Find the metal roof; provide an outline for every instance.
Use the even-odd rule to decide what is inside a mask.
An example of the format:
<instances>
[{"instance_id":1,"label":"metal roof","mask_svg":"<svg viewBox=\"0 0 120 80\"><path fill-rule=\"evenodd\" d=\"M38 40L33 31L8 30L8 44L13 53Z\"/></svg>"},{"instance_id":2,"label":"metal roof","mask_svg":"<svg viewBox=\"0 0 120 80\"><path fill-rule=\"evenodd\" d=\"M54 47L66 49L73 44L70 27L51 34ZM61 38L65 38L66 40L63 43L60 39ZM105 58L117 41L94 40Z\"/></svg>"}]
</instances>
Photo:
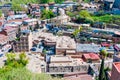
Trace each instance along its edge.
<instances>
[{"instance_id":1,"label":"metal roof","mask_svg":"<svg viewBox=\"0 0 120 80\"><path fill-rule=\"evenodd\" d=\"M98 53L101 46L96 44L77 44L77 46L76 51L79 52L91 52Z\"/></svg>"}]
</instances>

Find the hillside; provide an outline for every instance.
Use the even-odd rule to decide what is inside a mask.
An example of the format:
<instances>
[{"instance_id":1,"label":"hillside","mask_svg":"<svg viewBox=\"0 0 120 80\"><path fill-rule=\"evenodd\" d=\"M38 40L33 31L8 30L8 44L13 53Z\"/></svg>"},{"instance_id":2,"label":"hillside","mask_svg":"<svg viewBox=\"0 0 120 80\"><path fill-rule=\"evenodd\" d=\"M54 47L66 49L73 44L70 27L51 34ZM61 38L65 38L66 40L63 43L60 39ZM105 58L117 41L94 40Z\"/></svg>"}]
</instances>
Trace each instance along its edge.
<instances>
[{"instance_id":1,"label":"hillside","mask_svg":"<svg viewBox=\"0 0 120 80\"><path fill-rule=\"evenodd\" d=\"M0 80L61 80L57 78L53 78L49 75L45 74L38 74L32 73L26 69L24 68L13 68L12 70L8 71L2 71L2 73L0 69Z\"/></svg>"}]
</instances>

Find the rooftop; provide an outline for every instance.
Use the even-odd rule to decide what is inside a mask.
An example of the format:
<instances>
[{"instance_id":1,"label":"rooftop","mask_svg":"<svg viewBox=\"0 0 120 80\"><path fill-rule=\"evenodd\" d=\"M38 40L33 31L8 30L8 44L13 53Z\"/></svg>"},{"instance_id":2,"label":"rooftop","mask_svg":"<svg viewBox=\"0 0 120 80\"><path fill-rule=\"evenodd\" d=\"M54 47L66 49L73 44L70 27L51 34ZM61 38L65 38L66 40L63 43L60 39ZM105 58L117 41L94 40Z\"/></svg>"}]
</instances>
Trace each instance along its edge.
<instances>
[{"instance_id":1,"label":"rooftop","mask_svg":"<svg viewBox=\"0 0 120 80\"><path fill-rule=\"evenodd\" d=\"M113 63L113 64L119 73L120 73L120 62L117 62Z\"/></svg>"},{"instance_id":2,"label":"rooftop","mask_svg":"<svg viewBox=\"0 0 120 80\"><path fill-rule=\"evenodd\" d=\"M36 19L26 19L28 20L24 20L24 22L31 23L29 22L39 21Z\"/></svg>"},{"instance_id":3,"label":"rooftop","mask_svg":"<svg viewBox=\"0 0 120 80\"><path fill-rule=\"evenodd\" d=\"M110 47L112 45L110 44L105 42L100 44L102 45L100 46L106 47Z\"/></svg>"},{"instance_id":4,"label":"rooftop","mask_svg":"<svg viewBox=\"0 0 120 80\"><path fill-rule=\"evenodd\" d=\"M3 29L6 29L4 30L8 32L11 31L16 30L16 28L12 28L12 27L7 26Z\"/></svg>"},{"instance_id":5,"label":"rooftop","mask_svg":"<svg viewBox=\"0 0 120 80\"><path fill-rule=\"evenodd\" d=\"M62 15L54 18L52 19L57 20L55 19L60 20L70 18L70 17L66 15Z\"/></svg>"},{"instance_id":6,"label":"rooftop","mask_svg":"<svg viewBox=\"0 0 120 80\"><path fill-rule=\"evenodd\" d=\"M47 42L56 42L56 48L59 49L76 49L76 44L74 40L74 39L71 38L67 36L55 36L51 33L47 33L41 32L38 37L38 38L42 39L41 38L43 39Z\"/></svg>"},{"instance_id":7,"label":"rooftop","mask_svg":"<svg viewBox=\"0 0 120 80\"><path fill-rule=\"evenodd\" d=\"M71 66L84 65L86 64L87 66L86 62L85 64L81 58L71 58L71 56L67 56L59 55L54 55L56 56L51 56L50 65L51 66Z\"/></svg>"},{"instance_id":8,"label":"rooftop","mask_svg":"<svg viewBox=\"0 0 120 80\"><path fill-rule=\"evenodd\" d=\"M81 44L77 43L77 46L76 51L79 52L91 52L98 53L101 46L96 44Z\"/></svg>"},{"instance_id":9,"label":"rooftop","mask_svg":"<svg viewBox=\"0 0 120 80\"><path fill-rule=\"evenodd\" d=\"M3 39L8 37L3 34L0 34L0 39Z\"/></svg>"},{"instance_id":10,"label":"rooftop","mask_svg":"<svg viewBox=\"0 0 120 80\"><path fill-rule=\"evenodd\" d=\"M64 78L66 80L93 80L91 76L87 74L80 74L82 75L77 74L76 75L72 75Z\"/></svg>"},{"instance_id":11,"label":"rooftop","mask_svg":"<svg viewBox=\"0 0 120 80\"><path fill-rule=\"evenodd\" d=\"M18 19L24 19L29 17L25 14L21 14L23 15L14 15L8 16L7 20L11 20Z\"/></svg>"},{"instance_id":12,"label":"rooftop","mask_svg":"<svg viewBox=\"0 0 120 80\"><path fill-rule=\"evenodd\" d=\"M83 54L83 56L87 59L92 59L93 60L100 59L98 55L94 53L90 53L88 54Z\"/></svg>"},{"instance_id":13,"label":"rooftop","mask_svg":"<svg viewBox=\"0 0 120 80\"><path fill-rule=\"evenodd\" d=\"M120 35L120 32L119 31L115 31L117 32L113 32L115 33L113 34Z\"/></svg>"},{"instance_id":14,"label":"rooftop","mask_svg":"<svg viewBox=\"0 0 120 80\"><path fill-rule=\"evenodd\" d=\"M51 56L51 63L58 62L62 62L60 63L67 62L72 62L72 58L69 56L56 55L55 56Z\"/></svg>"}]
</instances>

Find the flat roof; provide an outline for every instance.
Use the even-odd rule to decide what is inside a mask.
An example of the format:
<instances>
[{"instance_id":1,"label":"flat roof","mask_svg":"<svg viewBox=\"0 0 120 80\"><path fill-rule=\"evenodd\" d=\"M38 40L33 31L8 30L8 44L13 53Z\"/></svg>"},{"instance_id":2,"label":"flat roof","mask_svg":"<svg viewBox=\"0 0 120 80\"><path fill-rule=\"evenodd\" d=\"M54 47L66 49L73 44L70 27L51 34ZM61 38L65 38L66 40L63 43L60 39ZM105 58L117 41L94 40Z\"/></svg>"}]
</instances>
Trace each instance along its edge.
<instances>
[{"instance_id":1,"label":"flat roof","mask_svg":"<svg viewBox=\"0 0 120 80\"><path fill-rule=\"evenodd\" d=\"M91 78L93 77L87 74L80 74L82 75L77 74L75 75L68 76L63 78L66 80L94 80Z\"/></svg>"},{"instance_id":2,"label":"flat roof","mask_svg":"<svg viewBox=\"0 0 120 80\"><path fill-rule=\"evenodd\" d=\"M65 61L70 62L72 62L72 60L70 56L57 55L53 56L51 56L51 62L50 60L51 64L53 62L61 62L59 61L63 62L67 62Z\"/></svg>"},{"instance_id":3,"label":"flat roof","mask_svg":"<svg viewBox=\"0 0 120 80\"><path fill-rule=\"evenodd\" d=\"M87 63L82 60L82 58L71 58L71 56L67 56L59 55L53 55L55 56L51 56L51 58L49 66L71 66L84 65L89 65Z\"/></svg>"},{"instance_id":4,"label":"flat roof","mask_svg":"<svg viewBox=\"0 0 120 80\"><path fill-rule=\"evenodd\" d=\"M91 52L98 53L101 46L96 44L81 44L77 43L77 46L76 51L79 52Z\"/></svg>"}]
</instances>

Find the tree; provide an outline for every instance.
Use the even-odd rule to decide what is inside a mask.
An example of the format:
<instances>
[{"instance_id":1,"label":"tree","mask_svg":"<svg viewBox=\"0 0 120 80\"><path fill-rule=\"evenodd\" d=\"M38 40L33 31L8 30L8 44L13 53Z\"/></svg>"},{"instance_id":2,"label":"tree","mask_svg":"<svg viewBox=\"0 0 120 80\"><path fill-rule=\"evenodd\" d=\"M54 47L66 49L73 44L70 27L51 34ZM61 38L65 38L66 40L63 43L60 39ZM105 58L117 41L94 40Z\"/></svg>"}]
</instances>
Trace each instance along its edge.
<instances>
[{"instance_id":1,"label":"tree","mask_svg":"<svg viewBox=\"0 0 120 80\"><path fill-rule=\"evenodd\" d=\"M68 25L67 28L68 29L72 29L72 26Z\"/></svg>"},{"instance_id":2,"label":"tree","mask_svg":"<svg viewBox=\"0 0 120 80\"><path fill-rule=\"evenodd\" d=\"M13 53L9 53L5 56L7 56L7 59L5 63L5 67L8 68L17 68L26 66L27 62L28 64L28 59L26 57L25 53L23 53L19 54L19 58L18 59L14 58L17 56Z\"/></svg>"},{"instance_id":3,"label":"tree","mask_svg":"<svg viewBox=\"0 0 120 80\"><path fill-rule=\"evenodd\" d=\"M85 3L89 3L91 1L89 0L84 0Z\"/></svg>"},{"instance_id":4,"label":"tree","mask_svg":"<svg viewBox=\"0 0 120 80\"><path fill-rule=\"evenodd\" d=\"M41 16L42 19L49 19L54 17L56 15L50 10L43 10Z\"/></svg>"},{"instance_id":5,"label":"tree","mask_svg":"<svg viewBox=\"0 0 120 80\"><path fill-rule=\"evenodd\" d=\"M15 59L16 55L12 53L7 53L9 54L6 54L7 59L5 65L10 65Z\"/></svg>"},{"instance_id":6,"label":"tree","mask_svg":"<svg viewBox=\"0 0 120 80\"><path fill-rule=\"evenodd\" d=\"M81 10L79 14L80 17L82 18L86 18L91 17L88 11L86 10Z\"/></svg>"},{"instance_id":7,"label":"tree","mask_svg":"<svg viewBox=\"0 0 120 80\"><path fill-rule=\"evenodd\" d=\"M61 3L65 1L66 0L55 0L55 3Z\"/></svg>"},{"instance_id":8,"label":"tree","mask_svg":"<svg viewBox=\"0 0 120 80\"><path fill-rule=\"evenodd\" d=\"M75 38L78 34L78 33L82 31L82 26L80 26L78 30L77 28L73 33L73 34Z\"/></svg>"},{"instance_id":9,"label":"tree","mask_svg":"<svg viewBox=\"0 0 120 80\"><path fill-rule=\"evenodd\" d=\"M0 17L2 17L2 10L0 10Z\"/></svg>"},{"instance_id":10,"label":"tree","mask_svg":"<svg viewBox=\"0 0 120 80\"><path fill-rule=\"evenodd\" d=\"M105 49L101 49L103 50L100 50L100 54L102 59L100 70L99 76L99 80L106 80L106 77L104 69L104 61L108 53Z\"/></svg>"},{"instance_id":11,"label":"tree","mask_svg":"<svg viewBox=\"0 0 120 80\"><path fill-rule=\"evenodd\" d=\"M38 0L38 2L44 4L44 3L48 3L55 2L54 0Z\"/></svg>"},{"instance_id":12,"label":"tree","mask_svg":"<svg viewBox=\"0 0 120 80\"><path fill-rule=\"evenodd\" d=\"M28 58L27 60L25 53L23 51L20 55L19 53L19 63L22 63L24 67L25 66L26 66L28 62Z\"/></svg>"},{"instance_id":13,"label":"tree","mask_svg":"<svg viewBox=\"0 0 120 80\"><path fill-rule=\"evenodd\" d=\"M21 7L20 4L13 3L12 6L12 10L17 11L21 11Z\"/></svg>"},{"instance_id":14,"label":"tree","mask_svg":"<svg viewBox=\"0 0 120 80\"><path fill-rule=\"evenodd\" d=\"M87 10L81 10L79 13L79 15L77 19L77 22L80 23L88 23L93 24L94 21L91 16Z\"/></svg>"},{"instance_id":15,"label":"tree","mask_svg":"<svg viewBox=\"0 0 120 80\"><path fill-rule=\"evenodd\" d=\"M69 11L67 11L66 14L71 17L75 17L75 14Z\"/></svg>"}]
</instances>

